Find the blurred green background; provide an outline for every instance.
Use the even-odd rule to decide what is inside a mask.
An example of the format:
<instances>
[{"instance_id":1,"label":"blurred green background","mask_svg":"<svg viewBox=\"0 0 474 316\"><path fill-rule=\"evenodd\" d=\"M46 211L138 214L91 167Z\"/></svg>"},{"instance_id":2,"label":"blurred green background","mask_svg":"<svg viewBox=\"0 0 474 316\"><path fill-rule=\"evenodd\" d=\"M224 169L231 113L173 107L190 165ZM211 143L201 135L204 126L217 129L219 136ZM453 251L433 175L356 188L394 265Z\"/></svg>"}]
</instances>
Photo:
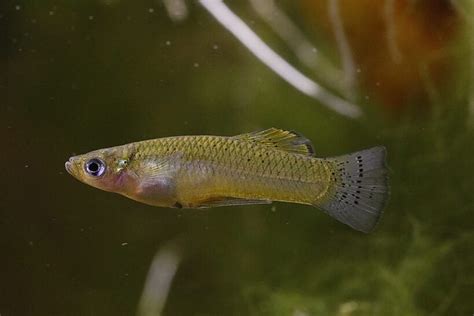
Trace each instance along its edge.
<instances>
[{"instance_id":1,"label":"blurred green background","mask_svg":"<svg viewBox=\"0 0 474 316\"><path fill-rule=\"evenodd\" d=\"M0 126L2 173L0 227L0 315L135 315L153 257L161 247L179 239L183 255L164 306L163 315L471 315L474 311L474 179L474 46L472 17L474 8L470 1L395 1L394 16L399 32L398 58L391 58L377 18L387 12L385 0L364 8L368 1L339 2L357 70L356 102L366 114L355 121L332 112L313 99L298 92L263 65L196 2L187 2L188 16L180 22L171 20L163 1L112 1L22 0L2 4L0 23L6 33L0 62L3 66ZM64 162L73 154L150 138L190 134L233 135L269 127L297 130L312 140L319 157L338 155L376 145L386 145L390 170L391 198L376 232L369 235L358 233L311 207L278 203L272 205L220 208L201 211L154 208L80 184L64 171ZM285 11L329 63L340 69L339 54L327 12L327 1L277 1L281 10ZM326 73L305 66L247 1L227 1L228 5L275 50L311 78L324 84ZM337 94L338 89L327 84L327 88Z\"/></svg>"}]
</instances>

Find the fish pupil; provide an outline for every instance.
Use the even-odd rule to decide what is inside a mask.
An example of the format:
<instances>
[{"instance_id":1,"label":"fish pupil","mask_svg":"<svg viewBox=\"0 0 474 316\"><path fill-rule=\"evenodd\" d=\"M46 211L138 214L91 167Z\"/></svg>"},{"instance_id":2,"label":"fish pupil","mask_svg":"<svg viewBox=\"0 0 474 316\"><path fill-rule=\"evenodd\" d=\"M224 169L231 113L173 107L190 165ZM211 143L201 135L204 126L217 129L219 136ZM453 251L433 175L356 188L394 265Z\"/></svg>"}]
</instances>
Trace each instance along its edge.
<instances>
[{"instance_id":1,"label":"fish pupil","mask_svg":"<svg viewBox=\"0 0 474 316\"><path fill-rule=\"evenodd\" d=\"M89 165L88 167L89 171L94 172L98 171L99 167L100 166L96 163L94 162L90 164Z\"/></svg>"}]
</instances>

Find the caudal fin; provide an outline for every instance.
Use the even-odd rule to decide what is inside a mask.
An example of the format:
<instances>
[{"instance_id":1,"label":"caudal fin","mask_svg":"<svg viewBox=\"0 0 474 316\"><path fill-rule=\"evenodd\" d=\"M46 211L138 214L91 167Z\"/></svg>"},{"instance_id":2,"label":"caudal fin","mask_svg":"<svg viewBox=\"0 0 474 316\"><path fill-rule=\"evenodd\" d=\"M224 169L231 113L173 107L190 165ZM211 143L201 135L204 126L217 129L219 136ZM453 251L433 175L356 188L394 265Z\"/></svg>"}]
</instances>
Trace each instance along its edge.
<instances>
[{"instance_id":1,"label":"caudal fin","mask_svg":"<svg viewBox=\"0 0 474 316\"><path fill-rule=\"evenodd\" d=\"M334 170L335 184L333 189L329 191L328 196L321 202L316 205L321 208L331 216L359 231L367 233L372 231L376 225L382 213L382 211L388 198L389 192L385 162L386 151L384 147L376 147L346 155L327 159L334 163L335 171Z\"/></svg>"}]
</instances>

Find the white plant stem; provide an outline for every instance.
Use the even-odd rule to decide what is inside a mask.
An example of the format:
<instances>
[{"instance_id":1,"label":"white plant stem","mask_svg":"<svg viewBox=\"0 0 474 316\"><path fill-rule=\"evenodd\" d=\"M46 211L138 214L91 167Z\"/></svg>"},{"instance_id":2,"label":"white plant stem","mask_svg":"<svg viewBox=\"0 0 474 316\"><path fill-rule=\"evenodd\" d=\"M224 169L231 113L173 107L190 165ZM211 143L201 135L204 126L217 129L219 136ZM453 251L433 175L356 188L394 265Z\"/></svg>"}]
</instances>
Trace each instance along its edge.
<instances>
[{"instance_id":1,"label":"white plant stem","mask_svg":"<svg viewBox=\"0 0 474 316\"><path fill-rule=\"evenodd\" d=\"M285 60L274 51L234 13L229 9L223 1L219 0L200 0L199 3L213 16L262 62L282 78L299 91L317 100L330 109L340 114L350 118L356 118L361 117L362 113L359 107L331 93L303 74Z\"/></svg>"}]
</instances>

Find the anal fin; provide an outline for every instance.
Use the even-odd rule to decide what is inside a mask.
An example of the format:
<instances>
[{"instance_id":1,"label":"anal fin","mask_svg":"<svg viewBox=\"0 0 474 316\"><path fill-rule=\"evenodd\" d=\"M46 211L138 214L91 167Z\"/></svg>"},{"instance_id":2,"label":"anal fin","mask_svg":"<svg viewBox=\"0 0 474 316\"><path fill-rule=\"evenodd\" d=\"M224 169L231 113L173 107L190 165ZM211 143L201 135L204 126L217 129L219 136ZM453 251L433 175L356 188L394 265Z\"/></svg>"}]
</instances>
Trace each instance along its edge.
<instances>
[{"instance_id":1,"label":"anal fin","mask_svg":"<svg viewBox=\"0 0 474 316\"><path fill-rule=\"evenodd\" d=\"M273 202L269 200L258 200L244 199L229 197L217 197L215 198L209 199L201 202L194 206L192 207L195 208L207 208L227 206L250 205L266 204L270 204Z\"/></svg>"}]
</instances>

